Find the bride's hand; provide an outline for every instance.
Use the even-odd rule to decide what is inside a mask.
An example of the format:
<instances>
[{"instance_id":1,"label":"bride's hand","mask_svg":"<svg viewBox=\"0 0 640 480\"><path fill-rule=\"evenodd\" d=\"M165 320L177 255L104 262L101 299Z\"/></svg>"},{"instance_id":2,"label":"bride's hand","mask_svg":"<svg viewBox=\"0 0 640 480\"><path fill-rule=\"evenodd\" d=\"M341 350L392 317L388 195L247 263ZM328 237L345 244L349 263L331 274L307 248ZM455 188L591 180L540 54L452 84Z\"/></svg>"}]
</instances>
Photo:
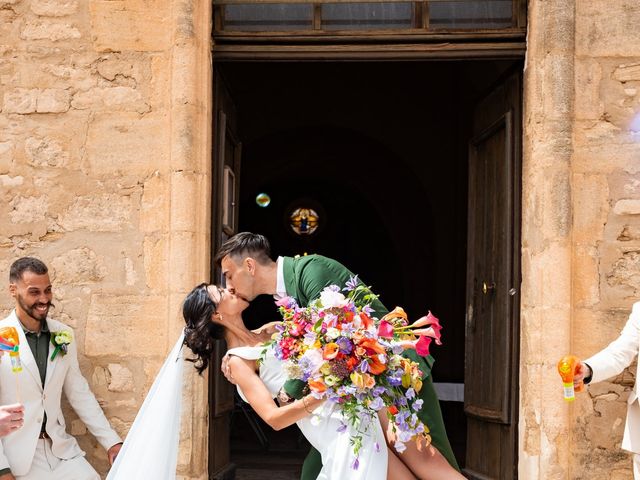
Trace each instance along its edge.
<instances>
[{"instance_id":1,"label":"bride's hand","mask_svg":"<svg viewBox=\"0 0 640 480\"><path fill-rule=\"evenodd\" d=\"M274 321L266 324L254 330L252 330L252 332L258 335L266 335L270 336L276 333L276 326L282 323L279 321Z\"/></svg>"},{"instance_id":2,"label":"bride's hand","mask_svg":"<svg viewBox=\"0 0 640 480\"><path fill-rule=\"evenodd\" d=\"M222 372L225 377L231 384L236 385L237 383L231 373L231 370L229 364L229 355L226 355L222 358L221 369Z\"/></svg>"}]
</instances>

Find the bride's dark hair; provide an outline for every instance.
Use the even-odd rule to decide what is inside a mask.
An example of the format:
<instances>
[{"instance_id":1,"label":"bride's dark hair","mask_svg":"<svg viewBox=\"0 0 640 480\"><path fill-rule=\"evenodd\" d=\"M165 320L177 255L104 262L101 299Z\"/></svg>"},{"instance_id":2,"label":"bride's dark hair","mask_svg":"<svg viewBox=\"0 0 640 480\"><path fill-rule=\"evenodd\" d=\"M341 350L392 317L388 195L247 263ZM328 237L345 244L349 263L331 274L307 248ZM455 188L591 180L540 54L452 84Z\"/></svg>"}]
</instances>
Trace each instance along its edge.
<instances>
[{"instance_id":1,"label":"bride's dark hair","mask_svg":"<svg viewBox=\"0 0 640 480\"><path fill-rule=\"evenodd\" d=\"M224 338L224 328L220 325L216 324L212 322L212 315L217 311L217 305L211 298L207 289L208 284L202 283L194 288L186 297L183 304L183 316L186 322L184 342L192 351L197 357L187 360L194 362L196 369L200 375L208 366L215 346L216 340Z\"/></svg>"}]
</instances>

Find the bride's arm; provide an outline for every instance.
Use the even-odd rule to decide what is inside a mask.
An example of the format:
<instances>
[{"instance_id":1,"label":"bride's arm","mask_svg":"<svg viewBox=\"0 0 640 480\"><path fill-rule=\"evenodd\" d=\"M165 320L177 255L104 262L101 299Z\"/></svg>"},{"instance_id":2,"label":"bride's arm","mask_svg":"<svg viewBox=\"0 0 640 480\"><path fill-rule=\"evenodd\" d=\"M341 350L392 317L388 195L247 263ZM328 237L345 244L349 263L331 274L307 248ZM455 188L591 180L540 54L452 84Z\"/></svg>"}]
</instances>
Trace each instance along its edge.
<instances>
[{"instance_id":1,"label":"bride's arm","mask_svg":"<svg viewBox=\"0 0 640 480\"><path fill-rule=\"evenodd\" d=\"M317 399L310 394L285 406L278 407L263 382L253 368L254 362L246 360L233 355L229 360L229 364L233 377L237 380L237 384L242 390L249 403L258 415L275 430L283 429L306 417L325 400Z\"/></svg>"}]
</instances>

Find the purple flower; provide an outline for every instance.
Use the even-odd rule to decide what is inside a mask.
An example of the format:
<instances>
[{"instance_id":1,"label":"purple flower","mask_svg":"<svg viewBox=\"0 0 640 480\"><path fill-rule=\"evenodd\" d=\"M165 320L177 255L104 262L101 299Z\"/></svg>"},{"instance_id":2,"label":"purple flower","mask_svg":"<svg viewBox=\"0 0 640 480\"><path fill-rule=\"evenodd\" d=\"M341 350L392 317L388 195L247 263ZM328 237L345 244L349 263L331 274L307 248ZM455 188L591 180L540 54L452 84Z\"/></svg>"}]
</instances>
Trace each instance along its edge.
<instances>
[{"instance_id":1,"label":"purple flower","mask_svg":"<svg viewBox=\"0 0 640 480\"><path fill-rule=\"evenodd\" d=\"M411 399L415 398L416 394L414 389L413 388L409 388L405 393L405 397L408 399Z\"/></svg>"},{"instance_id":2,"label":"purple flower","mask_svg":"<svg viewBox=\"0 0 640 480\"><path fill-rule=\"evenodd\" d=\"M343 291L351 291L355 289L358 285L359 284L358 275L357 275L350 277L350 279L346 282L346 286L343 289Z\"/></svg>"},{"instance_id":3,"label":"purple flower","mask_svg":"<svg viewBox=\"0 0 640 480\"><path fill-rule=\"evenodd\" d=\"M421 410L423 404L423 400L421 399L416 399L413 403L412 408L415 410L413 411L417 411Z\"/></svg>"},{"instance_id":4,"label":"purple flower","mask_svg":"<svg viewBox=\"0 0 640 480\"><path fill-rule=\"evenodd\" d=\"M351 466L352 469L357 470L358 470L359 466L359 458L357 457L356 456Z\"/></svg>"},{"instance_id":5,"label":"purple flower","mask_svg":"<svg viewBox=\"0 0 640 480\"><path fill-rule=\"evenodd\" d=\"M377 453L381 452L380 451L380 446L378 442L375 442L374 445L374 451Z\"/></svg>"},{"instance_id":6,"label":"purple flower","mask_svg":"<svg viewBox=\"0 0 640 480\"><path fill-rule=\"evenodd\" d=\"M375 311L369 305L365 305L362 309L363 312L369 316L371 316L371 314Z\"/></svg>"},{"instance_id":7,"label":"purple flower","mask_svg":"<svg viewBox=\"0 0 640 480\"><path fill-rule=\"evenodd\" d=\"M352 352L353 348L352 342L347 338L345 337L339 337L335 342L339 347L339 351L344 354L349 354Z\"/></svg>"},{"instance_id":8,"label":"purple flower","mask_svg":"<svg viewBox=\"0 0 640 480\"><path fill-rule=\"evenodd\" d=\"M368 363L366 360L363 360L357 367L358 370L362 373L367 373L369 368Z\"/></svg>"},{"instance_id":9,"label":"purple flower","mask_svg":"<svg viewBox=\"0 0 640 480\"><path fill-rule=\"evenodd\" d=\"M400 453L404 452L406 450L406 446L403 442L399 441L397 441L394 443L394 447L397 452Z\"/></svg>"},{"instance_id":10,"label":"purple flower","mask_svg":"<svg viewBox=\"0 0 640 480\"><path fill-rule=\"evenodd\" d=\"M382 399L380 397L376 397L370 402L369 407L374 410L377 411L383 408L384 407L384 403Z\"/></svg>"},{"instance_id":11,"label":"purple flower","mask_svg":"<svg viewBox=\"0 0 640 480\"><path fill-rule=\"evenodd\" d=\"M340 426L339 427L336 431L340 433L344 433L347 429L347 425L343 422L340 422Z\"/></svg>"},{"instance_id":12,"label":"purple flower","mask_svg":"<svg viewBox=\"0 0 640 480\"><path fill-rule=\"evenodd\" d=\"M340 289L337 285L333 284L335 285L331 285L325 288L325 290L328 290L334 292L339 292L340 290Z\"/></svg>"}]
</instances>

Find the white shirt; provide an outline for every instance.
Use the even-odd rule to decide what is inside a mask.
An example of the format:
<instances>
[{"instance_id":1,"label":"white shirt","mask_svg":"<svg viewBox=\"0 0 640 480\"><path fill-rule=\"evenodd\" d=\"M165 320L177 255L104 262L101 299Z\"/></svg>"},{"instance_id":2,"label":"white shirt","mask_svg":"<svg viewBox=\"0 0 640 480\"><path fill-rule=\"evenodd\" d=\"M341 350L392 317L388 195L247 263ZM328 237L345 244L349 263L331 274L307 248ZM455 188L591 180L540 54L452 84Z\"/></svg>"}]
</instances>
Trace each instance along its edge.
<instances>
[{"instance_id":1,"label":"white shirt","mask_svg":"<svg viewBox=\"0 0 640 480\"><path fill-rule=\"evenodd\" d=\"M284 259L281 255L277 259L277 274L276 293L274 296L274 300L279 300L287 296L286 288L284 278Z\"/></svg>"}]
</instances>

